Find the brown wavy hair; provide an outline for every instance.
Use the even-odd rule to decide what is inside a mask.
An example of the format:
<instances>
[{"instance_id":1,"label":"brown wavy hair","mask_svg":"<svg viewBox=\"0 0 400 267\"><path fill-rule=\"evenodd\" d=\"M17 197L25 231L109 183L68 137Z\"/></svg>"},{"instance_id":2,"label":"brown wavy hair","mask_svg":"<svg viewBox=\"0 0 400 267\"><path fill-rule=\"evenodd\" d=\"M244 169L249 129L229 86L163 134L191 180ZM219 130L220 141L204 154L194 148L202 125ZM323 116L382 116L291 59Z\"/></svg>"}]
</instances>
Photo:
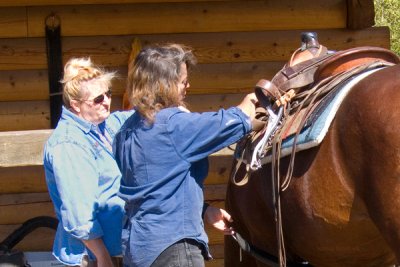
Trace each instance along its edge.
<instances>
[{"instance_id":1,"label":"brown wavy hair","mask_svg":"<svg viewBox=\"0 0 400 267\"><path fill-rule=\"evenodd\" d=\"M180 75L181 63L185 63L188 70L194 66L197 62L196 58L189 47L178 44L166 44L164 45L154 45L143 48L135 59L131 64L128 74L127 91L131 105L145 118L148 123L153 123L155 114L160 110L168 107L181 106L186 106L181 99L178 90L178 86Z\"/></svg>"}]
</instances>

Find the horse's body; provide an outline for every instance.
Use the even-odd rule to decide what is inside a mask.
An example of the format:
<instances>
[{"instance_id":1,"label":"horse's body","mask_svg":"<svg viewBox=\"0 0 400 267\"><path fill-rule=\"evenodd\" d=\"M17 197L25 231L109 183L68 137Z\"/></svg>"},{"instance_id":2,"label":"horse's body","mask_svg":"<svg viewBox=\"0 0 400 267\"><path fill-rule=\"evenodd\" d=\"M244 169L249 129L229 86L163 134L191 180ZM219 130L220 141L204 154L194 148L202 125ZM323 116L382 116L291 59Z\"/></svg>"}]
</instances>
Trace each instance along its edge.
<instances>
[{"instance_id":1,"label":"horse's body","mask_svg":"<svg viewBox=\"0 0 400 267\"><path fill-rule=\"evenodd\" d=\"M296 153L293 176L290 186L281 195L282 224L288 261L304 260L317 267L390 266L400 262L400 64L373 73L355 85L340 107L332 124L324 140L319 146ZM233 226L249 243L273 255L278 255L272 194L271 165L267 164L252 174L247 185L239 186L229 183L227 192L226 207L234 219ZM265 266L244 252L240 263L239 247L231 237L225 239L225 266ZM285 174L289 160L289 155L281 160L281 175ZM246 171L242 167L236 175L237 179Z\"/></svg>"}]
</instances>

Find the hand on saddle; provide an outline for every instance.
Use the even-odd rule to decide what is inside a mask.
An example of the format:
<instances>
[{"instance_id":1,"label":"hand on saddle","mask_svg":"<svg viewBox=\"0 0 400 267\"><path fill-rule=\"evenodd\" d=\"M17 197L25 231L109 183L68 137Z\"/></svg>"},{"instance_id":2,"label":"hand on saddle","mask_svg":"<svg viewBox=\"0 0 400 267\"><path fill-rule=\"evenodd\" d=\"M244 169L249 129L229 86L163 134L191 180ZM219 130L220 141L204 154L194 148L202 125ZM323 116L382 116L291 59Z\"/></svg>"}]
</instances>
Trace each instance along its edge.
<instances>
[{"instance_id":1,"label":"hand on saddle","mask_svg":"<svg viewBox=\"0 0 400 267\"><path fill-rule=\"evenodd\" d=\"M258 103L258 100L254 92L249 94L247 94L242 101L237 107L243 111L244 113L250 117L251 122L253 122L255 118L256 112L256 107Z\"/></svg>"},{"instance_id":2,"label":"hand on saddle","mask_svg":"<svg viewBox=\"0 0 400 267\"><path fill-rule=\"evenodd\" d=\"M232 235L235 233L232 227L229 227L228 222L232 222L233 221L230 215L223 209L209 205L205 211L204 216L204 220L215 228L219 230L224 232L225 235Z\"/></svg>"}]
</instances>

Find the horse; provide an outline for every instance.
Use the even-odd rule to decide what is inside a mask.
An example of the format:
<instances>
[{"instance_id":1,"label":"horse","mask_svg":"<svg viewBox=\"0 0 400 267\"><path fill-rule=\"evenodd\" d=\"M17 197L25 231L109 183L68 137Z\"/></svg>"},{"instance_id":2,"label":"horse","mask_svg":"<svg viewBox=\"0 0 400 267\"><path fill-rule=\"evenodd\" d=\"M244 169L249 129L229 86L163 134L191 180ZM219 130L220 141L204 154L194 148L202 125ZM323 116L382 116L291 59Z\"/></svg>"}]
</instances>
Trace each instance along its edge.
<instances>
[{"instance_id":1,"label":"horse","mask_svg":"<svg viewBox=\"0 0 400 267\"><path fill-rule=\"evenodd\" d=\"M392 266L400 263L400 107L400 64L395 64L376 71L357 82L343 100L322 142L318 145L295 153L295 157L288 155L282 157L277 165L269 162L252 172L246 183L242 184L228 183L225 203L225 207L233 219L232 227L251 246L277 260L276 265L265 262L240 248L239 244L230 236L225 237L224 248L224 261L226 267L253 266L285 266L281 259L283 254L289 266L342 267ZM286 190L274 191L273 170L277 168L282 178L288 173L292 166L291 180ZM232 171L238 180L249 174L245 164L241 163L237 170ZM280 212L281 230L277 225L277 207L278 203ZM239 164L235 158L233 165Z\"/></svg>"}]
</instances>

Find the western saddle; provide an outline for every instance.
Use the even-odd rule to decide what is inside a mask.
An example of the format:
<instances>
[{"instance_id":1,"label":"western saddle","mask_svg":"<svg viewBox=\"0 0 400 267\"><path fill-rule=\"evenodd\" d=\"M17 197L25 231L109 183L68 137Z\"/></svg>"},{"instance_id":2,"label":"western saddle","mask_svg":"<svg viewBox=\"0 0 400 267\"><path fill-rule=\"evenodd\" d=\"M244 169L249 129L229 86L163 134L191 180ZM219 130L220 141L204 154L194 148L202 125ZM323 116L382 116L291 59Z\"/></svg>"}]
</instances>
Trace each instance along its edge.
<instances>
[{"instance_id":1,"label":"western saddle","mask_svg":"<svg viewBox=\"0 0 400 267\"><path fill-rule=\"evenodd\" d=\"M378 47L364 46L341 51L331 51L319 44L316 33L308 32L301 35L302 44L300 48L295 51L288 62L284 66L271 80L262 79L255 85L255 93L259 101L260 106L257 110L256 120L253 126L254 131L238 143L236 147L235 156L238 160L236 171L233 172L232 181L239 185L247 183L247 178L239 182L235 181L235 176L237 169L242 163L246 163L248 173L261 168L261 159L270 154L274 162L280 159L279 149L274 155L272 147L278 143L278 149L283 140L289 136L298 135L303 128L310 114L323 99L330 92L340 84L348 80L352 77L366 71L400 63L399 57L390 50Z\"/></svg>"}]
</instances>

